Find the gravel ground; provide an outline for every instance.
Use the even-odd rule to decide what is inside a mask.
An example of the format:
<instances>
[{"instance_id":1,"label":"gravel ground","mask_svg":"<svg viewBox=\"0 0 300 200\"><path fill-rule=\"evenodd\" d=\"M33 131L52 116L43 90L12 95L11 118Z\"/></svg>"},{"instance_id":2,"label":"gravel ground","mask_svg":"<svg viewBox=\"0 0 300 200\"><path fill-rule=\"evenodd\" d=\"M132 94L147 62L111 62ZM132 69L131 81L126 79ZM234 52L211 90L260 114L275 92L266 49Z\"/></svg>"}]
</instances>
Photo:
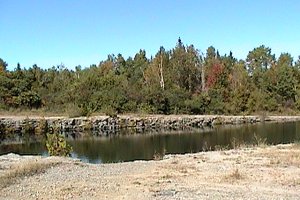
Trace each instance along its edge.
<instances>
[{"instance_id":1,"label":"gravel ground","mask_svg":"<svg viewBox=\"0 0 300 200\"><path fill-rule=\"evenodd\" d=\"M143 161L109 164L88 164L68 158L27 156L20 156L13 154L0 156L0 186L0 199L300 199L300 145L291 145L245 148L225 151L203 152L194 154L176 155L168 155L159 161ZM36 169L42 166L42 171ZM34 169L31 173L30 169Z\"/></svg>"}]
</instances>

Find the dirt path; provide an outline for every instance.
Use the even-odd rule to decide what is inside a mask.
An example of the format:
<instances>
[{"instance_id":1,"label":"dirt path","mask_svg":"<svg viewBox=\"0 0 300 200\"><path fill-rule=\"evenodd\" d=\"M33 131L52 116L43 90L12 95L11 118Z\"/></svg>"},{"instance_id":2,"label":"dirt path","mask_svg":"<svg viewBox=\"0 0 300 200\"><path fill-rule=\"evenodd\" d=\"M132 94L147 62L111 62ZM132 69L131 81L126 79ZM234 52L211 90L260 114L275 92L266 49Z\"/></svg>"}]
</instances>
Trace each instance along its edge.
<instances>
[{"instance_id":1,"label":"dirt path","mask_svg":"<svg viewBox=\"0 0 300 200\"><path fill-rule=\"evenodd\" d=\"M0 199L300 199L300 144L296 145L281 145L262 148L247 148L236 150L209 152L183 155L170 155L159 161L142 161L112 164L102 164L98 165L88 164L70 159L54 158L28 157L13 155L0 156L0 182L3 186L0 193Z\"/></svg>"}]
</instances>

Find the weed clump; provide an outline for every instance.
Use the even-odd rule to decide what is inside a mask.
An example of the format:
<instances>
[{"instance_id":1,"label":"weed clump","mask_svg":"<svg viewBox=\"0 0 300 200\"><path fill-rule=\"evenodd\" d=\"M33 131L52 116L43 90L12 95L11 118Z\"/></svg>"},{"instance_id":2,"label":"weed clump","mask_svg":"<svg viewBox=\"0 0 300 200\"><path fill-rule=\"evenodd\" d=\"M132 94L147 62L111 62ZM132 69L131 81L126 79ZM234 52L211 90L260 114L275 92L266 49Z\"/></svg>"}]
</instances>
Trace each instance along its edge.
<instances>
[{"instance_id":1,"label":"weed clump","mask_svg":"<svg viewBox=\"0 0 300 200\"><path fill-rule=\"evenodd\" d=\"M254 134L253 138L255 147L256 146L263 147L267 146L267 138L262 138L260 137L256 134Z\"/></svg>"},{"instance_id":2,"label":"weed clump","mask_svg":"<svg viewBox=\"0 0 300 200\"><path fill-rule=\"evenodd\" d=\"M240 170L236 168L236 169L233 170L233 171L228 174L226 174L223 178L224 181L229 182L235 182L241 180L245 178L245 175L242 174Z\"/></svg>"},{"instance_id":3,"label":"weed clump","mask_svg":"<svg viewBox=\"0 0 300 200\"><path fill-rule=\"evenodd\" d=\"M72 147L68 144L64 136L59 134L60 133L54 133L52 134L48 133L47 136L46 145L48 152L50 156L70 156L72 151Z\"/></svg>"},{"instance_id":4,"label":"weed clump","mask_svg":"<svg viewBox=\"0 0 300 200\"><path fill-rule=\"evenodd\" d=\"M153 156L153 160L157 160L155 161L162 160L163 159L166 153L166 149L162 149L164 150L161 152L159 152L155 151Z\"/></svg>"}]
</instances>

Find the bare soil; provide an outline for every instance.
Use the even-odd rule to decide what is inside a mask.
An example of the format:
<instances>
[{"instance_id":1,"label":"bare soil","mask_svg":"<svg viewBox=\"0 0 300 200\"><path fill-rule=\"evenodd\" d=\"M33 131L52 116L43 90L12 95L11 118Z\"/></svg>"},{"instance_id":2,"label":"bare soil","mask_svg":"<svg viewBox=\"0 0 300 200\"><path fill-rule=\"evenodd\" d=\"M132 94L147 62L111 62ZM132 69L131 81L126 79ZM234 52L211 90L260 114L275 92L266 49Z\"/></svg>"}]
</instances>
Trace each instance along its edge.
<instances>
[{"instance_id":1,"label":"bare soil","mask_svg":"<svg viewBox=\"0 0 300 200\"><path fill-rule=\"evenodd\" d=\"M224 151L206 152L182 155L168 155L158 161L139 161L123 163L105 164L89 164L68 158L28 156L20 156L13 154L0 156L0 199L300 199L300 144L295 144L263 147L244 148Z\"/></svg>"}]
</instances>

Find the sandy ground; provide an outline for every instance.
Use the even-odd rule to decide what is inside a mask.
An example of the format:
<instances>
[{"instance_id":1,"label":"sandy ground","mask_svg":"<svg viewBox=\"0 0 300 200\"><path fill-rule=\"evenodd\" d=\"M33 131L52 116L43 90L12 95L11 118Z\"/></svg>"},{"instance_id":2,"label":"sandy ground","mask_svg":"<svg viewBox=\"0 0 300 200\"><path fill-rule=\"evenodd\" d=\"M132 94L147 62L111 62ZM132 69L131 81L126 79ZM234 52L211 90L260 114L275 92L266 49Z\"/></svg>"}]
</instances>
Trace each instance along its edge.
<instances>
[{"instance_id":1,"label":"sandy ground","mask_svg":"<svg viewBox=\"0 0 300 200\"><path fill-rule=\"evenodd\" d=\"M163 160L155 161L141 161L111 164L88 164L75 160L55 157L47 158L29 156L28 157L11 154L0 156L0 199L300 199L300 144L295 144L274 146L245 148L225 151L205 152L182 155L166 155ZM40 166L41 170L37 170Z\"/></svg>"}]
</instances>

